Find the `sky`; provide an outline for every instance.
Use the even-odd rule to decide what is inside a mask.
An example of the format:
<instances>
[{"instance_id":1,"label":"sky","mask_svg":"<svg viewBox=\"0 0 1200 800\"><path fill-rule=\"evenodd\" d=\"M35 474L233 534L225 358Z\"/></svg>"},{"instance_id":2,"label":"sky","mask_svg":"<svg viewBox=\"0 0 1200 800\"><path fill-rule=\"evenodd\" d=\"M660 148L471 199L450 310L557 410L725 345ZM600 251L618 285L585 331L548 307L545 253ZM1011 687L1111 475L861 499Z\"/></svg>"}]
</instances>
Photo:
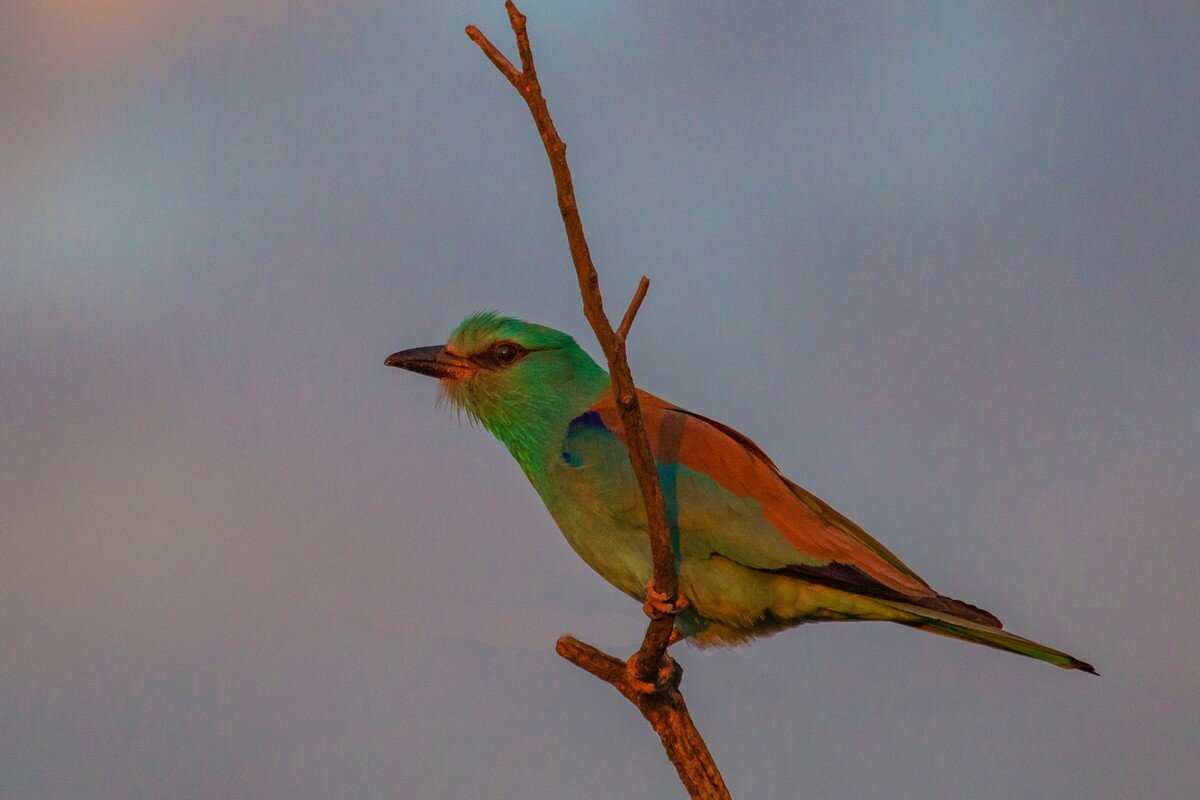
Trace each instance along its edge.
<instances>
[{"instance_id":1,"label":"sky","mask_svg":"<svg viewBox=\"0 0 1200 800\"><path fill-rule=\"evenodd\" d=\"M597 355L581 309L546 161L523 102L462 32L475 23L511 56L515 51L500 2L327 2L292 0L16 0L0 8L0 799L683 797L651 730L617 693L554 655L554 638L568 632L625 656L645 630L640 606L607 585L575 557L502 445L435 404L434 382L382 366L391 351L441 342L465 314L488 308L568 330ZM882 623L808 625L737 650L679 649L684 693L735 798L1180 798L1200 786L1200 549L1200 11L1193 5L580 3L524 2L544 91L568 150L583 219L610 309L618 315L643 273L653 282L629 342L638 385L749 434L785 472L878 537L940 591L995 612L1009 628L1095 663L1100 678Z\"/></svg>"}]
</instances>

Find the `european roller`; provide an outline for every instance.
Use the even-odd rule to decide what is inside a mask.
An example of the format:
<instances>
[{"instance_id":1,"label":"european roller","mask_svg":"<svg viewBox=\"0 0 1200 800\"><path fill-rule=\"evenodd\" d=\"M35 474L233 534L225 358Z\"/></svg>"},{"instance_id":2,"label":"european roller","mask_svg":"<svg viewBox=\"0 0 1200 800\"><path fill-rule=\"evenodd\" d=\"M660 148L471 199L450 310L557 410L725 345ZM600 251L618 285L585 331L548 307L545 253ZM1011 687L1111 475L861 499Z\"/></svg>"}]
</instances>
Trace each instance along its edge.
<instances>
[{"instance_id":1,"label":"european roller","mask_svg":"<svg viewBox=\"0 0 1200 800\"><path fill-rule=\"evenodd\" d=\"M735 429L639 390L640 403L663 494L685 609L676 618L676 635L701 646L734 645L804 623L849 620L887 621L1036 658L1064 668L1095 672L1092 666L1065 653L1004 631L996 616L965 602L939 594L881 543L816 496L786 478L759 446ZM608 375L569 335L547 327L487 312L469 316L454 330L446 344L400 351L388 357L385 364L437 378L445 400L477 420L506 446L532 484L570 545L590 567L625 594L642 601L652 576L646 519Z\"/></svg>"}]
</instances>

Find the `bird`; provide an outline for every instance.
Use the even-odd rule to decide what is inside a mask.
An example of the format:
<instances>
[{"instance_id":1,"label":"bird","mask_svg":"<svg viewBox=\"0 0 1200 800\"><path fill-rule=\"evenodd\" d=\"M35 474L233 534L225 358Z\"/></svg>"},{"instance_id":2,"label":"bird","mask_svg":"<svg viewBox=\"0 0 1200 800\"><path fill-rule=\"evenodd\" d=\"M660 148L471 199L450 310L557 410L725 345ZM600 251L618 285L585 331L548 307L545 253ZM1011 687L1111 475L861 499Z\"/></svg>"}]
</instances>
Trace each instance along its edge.
<instances>
[{"instance_id":1,"label":"bird","mask_svg":"<svg viewBox=\"0 0 1200 800\"><path fill-rule=\"evenodd\" d=\"M999 619L974 605L939 594L886 547L818 497L788 479L754 441L725 424L677 406L639 389L638 398L663 497L682 600L672 639L685 639L700 647L734 646L805 623L854 620L886 621L1034 658L1060 667L1098 674L1090 663L1003 629ZM648 525L609 375L567 333L489 311L471 314L456 327L445 344L408 349L388 355L384 364L439 379L439 397L483 426L504 444L522 469L571 547L599 575L633 599L646 600L652 573Z\"/></svg>"}]
</instances>

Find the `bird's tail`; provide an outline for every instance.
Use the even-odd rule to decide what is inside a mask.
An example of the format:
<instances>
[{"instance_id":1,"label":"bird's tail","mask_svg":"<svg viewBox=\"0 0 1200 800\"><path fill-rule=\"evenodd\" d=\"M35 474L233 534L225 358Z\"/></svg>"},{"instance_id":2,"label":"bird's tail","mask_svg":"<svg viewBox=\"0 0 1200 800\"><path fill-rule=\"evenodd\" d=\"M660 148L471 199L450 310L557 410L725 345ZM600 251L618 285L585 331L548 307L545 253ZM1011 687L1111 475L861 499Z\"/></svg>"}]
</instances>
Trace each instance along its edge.
<instances>
[{"instance_id":1,"label":"bird's tail","mask_svg":"<svg viewBox=\"0 0 1200 800\"><path fill-rule=\"evenodd\" d=\"M896 620L904 624L948 637L972 642L1041 660L1065 669L1076 669L1098 675L1093 666L1070 655L995 627L991 627L937 611L898 601L881 601L886 605L910 615L910 619Z\"/></svg>"}]
</instances>

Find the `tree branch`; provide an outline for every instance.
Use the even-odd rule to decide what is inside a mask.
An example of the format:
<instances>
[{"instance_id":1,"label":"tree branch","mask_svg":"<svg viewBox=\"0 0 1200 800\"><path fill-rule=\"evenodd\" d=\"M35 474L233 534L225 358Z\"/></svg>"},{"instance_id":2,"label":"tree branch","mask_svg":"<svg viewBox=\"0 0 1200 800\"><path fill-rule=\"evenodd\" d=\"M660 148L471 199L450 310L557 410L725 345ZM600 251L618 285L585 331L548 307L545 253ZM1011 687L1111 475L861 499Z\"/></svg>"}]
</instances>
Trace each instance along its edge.
<instances>
[{"instance_id":1,"label":"tree branch","mask_svg":"<svg viewBox=\"0 0 1200 800\"><path fill-rule=\"evenodd\" d=\"M558 202L587 318L608 361L614 394L647 517L652 555L653 579L647 590L646 610L651 619L639 651L624 663L568 636L560 639L555 649L560 655L613 686L636 706L658 734L685 787L693 798L728 800L729 795L718 770L691 719L678 687L682 671L666 653L674 628L675 615L687 604L678 594L678 582L661 489L626 354L625 340L650 283L644 276L616 332L604 311L598 278L585 237L566 157L566 146L556 131L537 77L524 15L508 0L505 5L518 48L520 71L473 25L465 31L526 101L548 156L555 183Z\"/></svg>"},{"instance_id":2,"label":"tree branch","mask_svg":"<svg viewBox=\"0 0 1200 800\"><path fill-rule=\"evenodd\" d=\"M585 643L565 635L555 644L558 654L609 684L635 705L659 735L667 754L692 798L703 800L729 800L729 793L705 743L689 714L678 687L683 671L673 660L667 682L656 691L648 692L629 674L626 664Z\"/></svg>"}]
</instances>

